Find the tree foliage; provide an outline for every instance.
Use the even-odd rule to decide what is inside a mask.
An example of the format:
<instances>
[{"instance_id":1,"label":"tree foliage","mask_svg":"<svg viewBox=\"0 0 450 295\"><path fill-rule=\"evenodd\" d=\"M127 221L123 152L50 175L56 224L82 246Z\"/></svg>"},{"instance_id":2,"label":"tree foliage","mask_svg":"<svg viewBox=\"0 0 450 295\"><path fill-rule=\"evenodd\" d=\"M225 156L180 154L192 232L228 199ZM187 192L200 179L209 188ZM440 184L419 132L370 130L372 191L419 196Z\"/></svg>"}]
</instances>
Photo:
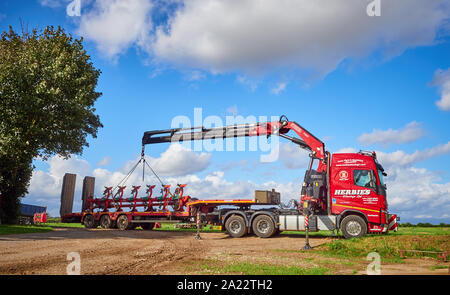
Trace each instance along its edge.
<instances>
[{"instance_id":1,"label":"tree foliage","mask_svg":"<svg viewBox=\"0 0 450 295\"><path fill-rule=\"evenodd\" d=\"M57 154L67 158L72 154L81 154L84 147L88 147L87 136L97 137L98 128L102 127L99 117L95 112L94 104L101 94L95 91L100 73L93 65L82 44L82 39L74 39L61 28L48 27L41 31L34 30L30 33L24 32L18 34L10 27L9 31L2 33L0 43L0 192L3 196L2 217L3 221L10 222L14 220L17 210L18 199L26 194L33 168L32 161L37 157L47 159L51 156Z\"/></svg>"}]
</instances>

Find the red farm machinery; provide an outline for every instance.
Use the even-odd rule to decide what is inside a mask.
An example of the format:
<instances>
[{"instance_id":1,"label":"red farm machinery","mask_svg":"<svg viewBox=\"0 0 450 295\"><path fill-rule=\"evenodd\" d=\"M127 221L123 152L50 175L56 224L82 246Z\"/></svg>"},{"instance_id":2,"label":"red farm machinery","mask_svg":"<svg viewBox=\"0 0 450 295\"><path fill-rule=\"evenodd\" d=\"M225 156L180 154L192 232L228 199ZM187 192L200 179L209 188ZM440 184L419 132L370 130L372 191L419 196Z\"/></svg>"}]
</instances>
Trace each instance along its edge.
<instances>
[{"instance_id":1,"label":"red farm machinery","mask_svg":"<svg viewBox=\"0 0 450 295\"><path fill-rule=\"evenodd\" d=\"M130 197L124 196L125 186L106 187L102 198L88 198L81 213L73 213L62 216L62 221L80 221L88 228L100 226L104 228L116 227L121 230L132 229L140 225L143 229L153 229L155 223L186 223L218 225L232 237L242 237L251 233L263 238L268 238L281 231L309 231L330 230L335 233L340 230L345 238L360 237L368 233L386 233L391 230L397 230L397 216L388 212L386 189L383 179L386 175L374 152L338 153L331 155L325 148L324 143L298 124L282 116L279 121L236 125L211 128L200 127L159 130L145 132L142 141L142 157L129 173L134 171L139 164L150 168L162 185L160 197L152 195L156 185L147 185L145 196L138 197L140 186L133 186ZM281 204L279 194L274 191L256 191L254 199L228 199L206 200L196 199L184 194L185 184L178 184L174 192L170 192L170 185L163 183L144 158L144 147L150 144L243 137L254 136L279 136L309 151L310 161L301 187L299 200L290 200L289 205ZM287 135L290 131L294 132L298 137Z\"/></svg>"}]
</instances>

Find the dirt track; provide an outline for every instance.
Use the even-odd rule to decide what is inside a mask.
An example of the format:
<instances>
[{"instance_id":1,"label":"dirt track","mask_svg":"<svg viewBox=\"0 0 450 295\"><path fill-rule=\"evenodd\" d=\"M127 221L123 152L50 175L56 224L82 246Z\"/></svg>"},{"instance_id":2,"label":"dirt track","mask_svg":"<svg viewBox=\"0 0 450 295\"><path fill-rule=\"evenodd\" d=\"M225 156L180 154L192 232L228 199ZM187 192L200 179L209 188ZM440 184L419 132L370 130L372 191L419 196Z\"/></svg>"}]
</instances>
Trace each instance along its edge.
<instances>
[{"instance_id":1,"label":"dirt track","mask_svg":"<svg viewBox=\"0 0 450 295\"><path fill-rule=\"evenodd\" d=\"M328 258L311 260L311 254L294 252L304 246L304 237L297 235L283 235L265 240L254 236L234 240L223 233L202 233L202 241L195 240L193 232L173 232L136 230L132 231L107 230L97 229L92 230L82 229L57 229L51 232L43 233L0 236L0 274L66 274L66 267L71 262L67 260L67 254L71 252L79 252L81 259L81 274L192 274L201 273L196 270L195 266L204 259L219 259L223 261L241 261L276 264L293 264L306 267L319 264L332 265L338 264ZM429 266L435 262L421 261L417 263L412 260L405 265L385 265L384 270L390 274L403 273L421 274L425 273L447 273L447 269L430 272ZM312 238L310 244L314 247L327 242L332 238ZM353 273L355 266L340 269L335 273ZM363 260L358 267L361 271L365 268Z\"/></svg>"}]
</instances>

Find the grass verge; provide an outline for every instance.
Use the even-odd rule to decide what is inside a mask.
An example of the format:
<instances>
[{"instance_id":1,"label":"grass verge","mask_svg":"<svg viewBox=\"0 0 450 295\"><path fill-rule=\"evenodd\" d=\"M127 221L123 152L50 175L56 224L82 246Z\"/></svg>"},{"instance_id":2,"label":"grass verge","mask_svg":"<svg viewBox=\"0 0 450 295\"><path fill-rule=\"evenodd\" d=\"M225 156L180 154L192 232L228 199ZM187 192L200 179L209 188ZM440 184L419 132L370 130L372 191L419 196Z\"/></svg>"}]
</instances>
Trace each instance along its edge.
<instances>
[{"instance_id":1,"label":"grass verge","mask_svg":"<svg viewBox=\"0 0 450 295\"><path fill-rule=\"evenodd\" d=\"M389 235L395 235L393 236L404 235L450 235L450 227L404 227L400 226L397 232L389 232Z\"/></svg>"},{"instance_id":2,"label":"grass verge","mask_svg":"<svg viewBox=\"0 0 450 295\"><path fill-rule=\"evenodd\" d=\"M383 236L373 235L362 238L345 240L343 239L336 240L318 247L317 251L322 255L341 258L359 258L364 257L371 252L376 252L381 256L384 261L388 262L401 263L403 260L400 254L400 250L440 251L450 251L450 235L395 235ZM424 256L436 258L437 255L432 253L423 253L407 252L408 257L422 257Z\"/></svg>"},{"instance_id":3,"label":"grass verge","mask_svg":"<svg viewBox=\"0 0 450 295\"><path fill-rule=\"evenodd\" d=\"M196 262L185 269L190 272L195 271L199 271L204 274L227 274L250 275L324 275L329 273L329 269L324 267L319 267L303 268L296 266L287 266L261 263L237 262L227 263L212 259L207 259Z\"/></svg>"},{"instance_id":4,"label":"grass verge","mask_svg":"<svg viewBox=\"0 0 450 295\"><path fill-rule=\"evenodd\" d=\"M50 222L43 224L37 226L43 226L55 228L85 228L83 227L85 226L80 223L65 223Z\"/></svg>"},{"instance_id":5,"label":"grass verge","mask_svg":"<svg viewBox=\"0 0 450 295\"><path fill-rule=\"evenodd\" d=\"M48 232L53 230L51 227L47 226L43 226L39 225L35 226L31 225L0 225L0 235L18 234L33 233L37 233Z\"/></svg>"},{"instance_id":6,"label":"grass verge","mask_svg":"<svg viewBox=\"0 0 450 295\"><path fill-rule=\"evenodd\" d=\"M448 269L449 267L450 266L442 265L433 265L435 266L430 266L430 270L434 270L433 271L437 269Z\"/></svg>"}]
</instances>

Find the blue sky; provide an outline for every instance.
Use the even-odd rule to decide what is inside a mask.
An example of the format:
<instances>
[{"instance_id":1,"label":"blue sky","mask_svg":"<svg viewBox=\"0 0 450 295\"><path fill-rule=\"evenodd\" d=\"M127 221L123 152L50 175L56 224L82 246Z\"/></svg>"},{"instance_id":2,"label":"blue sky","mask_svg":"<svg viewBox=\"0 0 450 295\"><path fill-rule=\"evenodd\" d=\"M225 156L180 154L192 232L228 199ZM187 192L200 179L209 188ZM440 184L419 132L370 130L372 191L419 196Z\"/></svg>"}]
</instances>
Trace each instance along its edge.
<instances>
[{"instance_id":1,"label":"blue sky","mask_svg":"<svg viewBox=\"0 0 450 295\"><path fill-rule=\"evenodd\" d=\"M103 185L114 185L140 154L140 141L144 131L170 128L173 118L182 115L193 119L194 108L202 108L203 117L235 115L248 116L286 116L304 127L323 140L330 152L353 149L376 150L391 176L387 180L390 211L401 213L403 221L450 222L450 130L450 69L449 5L444 1L405 0L394 3L381 0L381 16L370 17L366 13L367 0L319 2L317 7L305 0L279 3L269 0L263 5L250 0L237 3L215 0L207 2L173 0L169 1L129 0L119 1L81 0L80 16L68 16L66 10L69 0L5 1L0 2L0 28L3 32L10 25L19 31L21 19L29 28L60 25L75 37L83 36L85 47L95 66L102 71L97 90L104 93L95 106L104 126L83 153L66 162L54 156L49 162L35 161L36 168L25 203L48 205L51 215L58 215L61 178L65 172L78 173L77 195L74 210L79 209L79 195L82 179L86 175L96 175L98 194ZM170 182L187 181L190 195L201 198L226 197L251 197L253 189L273 187L281 191L283 199L298 198L306 155L282 141L279 161L262 164L259 159L262 152L213 152L181 150L187 161L175 161L172 153L179 151L164 144L146 147L146 151Z\"/></svg>"}]
</instances>

